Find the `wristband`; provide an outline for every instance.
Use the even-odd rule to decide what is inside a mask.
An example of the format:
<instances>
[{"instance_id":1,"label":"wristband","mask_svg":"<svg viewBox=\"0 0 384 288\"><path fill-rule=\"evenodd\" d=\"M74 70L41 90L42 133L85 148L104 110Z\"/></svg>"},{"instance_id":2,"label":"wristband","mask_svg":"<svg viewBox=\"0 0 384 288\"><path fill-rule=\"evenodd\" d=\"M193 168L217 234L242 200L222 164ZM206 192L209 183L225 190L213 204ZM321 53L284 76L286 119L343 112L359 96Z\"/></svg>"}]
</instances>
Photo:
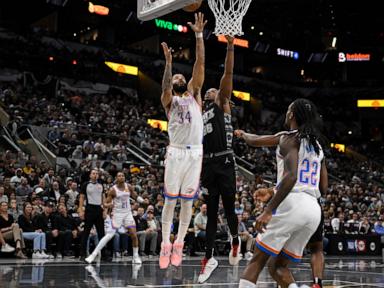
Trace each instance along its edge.
<instances>
[{"instance_id":1,"label":"wristband","mask_svg":"<svg viewBox=\"0 0 384 288\"><path fill-rule=\"evenodd\" d=\"M197 38L203 38L203 33L201 32L195 32L196 39Z\"/></svg>"},{"instance_id":2,"label":"wristband","mask_svg":"<svg viewBox=\"0 0 384 288\"><path fill-rule=\"evenodd\" d=\"M227 48L227 51L234 51L234 50L233 46L232 48Z\"/></svg>"}]
</instances>

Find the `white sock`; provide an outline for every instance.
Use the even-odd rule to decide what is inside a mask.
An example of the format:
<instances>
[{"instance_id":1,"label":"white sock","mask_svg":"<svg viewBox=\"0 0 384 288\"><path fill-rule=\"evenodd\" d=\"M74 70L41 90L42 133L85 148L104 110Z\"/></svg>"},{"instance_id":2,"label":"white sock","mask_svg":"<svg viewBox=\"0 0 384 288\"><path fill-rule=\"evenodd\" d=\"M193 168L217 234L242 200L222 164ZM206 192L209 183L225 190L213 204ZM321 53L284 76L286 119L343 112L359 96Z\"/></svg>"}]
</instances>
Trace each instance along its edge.
<instances>
[{"instance_id":1,"label":"white sock","mask_svg":"<svg viewBox=\"0 0 384 288\"><path fill-rule=\"evenodd\" d=\"M95 256L101 251L114 236L115 233L107 233L99 242L97 246L92 253Z\"/></svg>"},{"instance_id":2,"label":"white sock","mask_svg":"<svg viewBox=\"0 0 384 288\"><path fill-rule=\"evenodd\" d=\"M240 279L239 286L239 288L256 288L256 284L244 279Z\"/></svg>"},{"instance_id":3,"label":"white sock","mask_svg":"<svg viewBox=\"0 0 384 288\"><path fill-rule=\"evenodd\" d=\"M161 218L162 226L162 241L166 244L171 244L170 240L171 228L173 220L174 212L177 201L177 199L173 199L165 198L165 201L164 206L162 212L162 220Z\"/></svg>"},{"instance_id":4,"label":"white sock","mask_svg":"<svg viewBox=\"0 0 384 288\"><path fill-rule=\"evenodd\" d=\"M192 210L193 200L189 200L181 199L181 204L180 215L179 220L180 218L178 233L176 241L178 243L183 243L185 237L187 233L188 227L189 227L192 215Z\"/></svg>"},{"instance_id":5,"label":"white sock","mask_svg":"<svg viewBox=\"0 0 384 288\"><path fill-rule=\"evenodd\" d=\"M138 253L139 247L133 247L133 254L134 256L138 256Z\"/></svg>"},{"instance_id":6,"label":"white sock","mask_svg":"<svg viewBox=\"0 0 384 288\"><path fill-rule=\"evenodd\" d=\"M290 288L299 288L296 283L292 283L287 287Z\"/></svg>"}]
</instances>

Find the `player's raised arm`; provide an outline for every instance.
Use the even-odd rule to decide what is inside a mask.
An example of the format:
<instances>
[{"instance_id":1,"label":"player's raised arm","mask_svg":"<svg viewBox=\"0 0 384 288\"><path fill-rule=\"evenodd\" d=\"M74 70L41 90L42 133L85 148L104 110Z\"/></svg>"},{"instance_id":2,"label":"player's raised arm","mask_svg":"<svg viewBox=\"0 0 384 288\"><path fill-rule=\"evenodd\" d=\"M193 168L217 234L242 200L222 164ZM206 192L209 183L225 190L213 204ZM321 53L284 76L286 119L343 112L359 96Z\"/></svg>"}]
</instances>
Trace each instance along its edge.
<instances>
[{"instance_id":1,"label":"player's raised arm","mask_svg":"<svg viewBox=\"0 0 384 288\"><path fill-rule=\"evenodd\" d=\"M165 67L162 83L162 89L161 100L163 108L166 110L167 114L169 110L172 102L172 59L171 48L168 48L168 46L166 42L161 43L163 49L166 62Z\"/></svg>"},{"instance_id":2,"label":"player's raised arm","mask_svg":"<svg viewBox=\"0 0 384 288\"><path fill-rule=\"evenodd\" d=\"M196 99L199 105L202 106L201 94L200 92L202 88L204 82L205 74L205 49L204 45L203 34L204 27L208 21L204 20L204 14L200 12L195 14L195 25L188 21L188 24L195 33L196 37L196 58L195 63L193 69L192 77L188 84L188 91L190 91Z\"/></svg>"},{"instance_id":3,"label":"player's raised arm","mask_svg":"<svg viewBox=\"0 0 384 288\"><path fill-rule=\"evenodd\" d=\"M233 79L234 57L234 37L229 36L225 36L227 40L227 50L225 62L224 73L221 79L220 84L218 96L219 105L226 113L230 113L230 109L229 102L231 98L233 87Z\"/></svg>"},{"instance_id":4,"label":"player's raised arm","mask_svg":"<svg viewBox=\"0 0 384 288\"><path fill-rule=\"evenodd\" d=\"M244 140L249 146L258 147L274 147L278 145L280 140L281 136L285 134L287 132L280 132L276 134L272 135L259 135L247 133L245 131L241 130L234 130L234 135L239 138Z\"/></svg>"}]
</instances>

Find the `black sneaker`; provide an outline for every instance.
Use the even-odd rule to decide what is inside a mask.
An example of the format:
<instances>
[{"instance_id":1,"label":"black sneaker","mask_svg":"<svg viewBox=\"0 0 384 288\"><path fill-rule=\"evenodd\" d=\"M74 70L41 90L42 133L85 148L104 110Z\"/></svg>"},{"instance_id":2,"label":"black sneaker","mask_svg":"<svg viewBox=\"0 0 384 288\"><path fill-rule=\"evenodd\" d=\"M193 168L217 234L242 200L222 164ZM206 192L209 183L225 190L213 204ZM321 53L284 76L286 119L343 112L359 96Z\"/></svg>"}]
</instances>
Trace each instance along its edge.
<instances>
[{"instance_id":1,"label":"black sneaker","mask_svg":"<svg viewBox=\"0 0 384 288\"><path fill-rule=\"evenodd\" d=\"M140 258L141 257L146 257L147 255L145 252L141 251L139 251Z\"/></svg>"}]
</instances>

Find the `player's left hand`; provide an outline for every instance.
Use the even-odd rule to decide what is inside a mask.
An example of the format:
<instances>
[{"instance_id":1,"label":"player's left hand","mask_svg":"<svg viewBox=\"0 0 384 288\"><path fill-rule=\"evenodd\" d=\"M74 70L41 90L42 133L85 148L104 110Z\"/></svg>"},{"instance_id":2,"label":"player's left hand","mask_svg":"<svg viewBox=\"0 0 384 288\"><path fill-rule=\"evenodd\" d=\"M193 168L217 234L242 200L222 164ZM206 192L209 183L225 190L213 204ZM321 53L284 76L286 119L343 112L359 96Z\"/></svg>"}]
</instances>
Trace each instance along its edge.
<instances>
[{"instance_id":1,"label":"player's left hand","mask_svg":"<svg viewBox=\"0 0 384 288\"><path fill-rule=\"evenodd\" d=\"M229 35L225 35L225 37L228 42L228 43L233 44L234 42L235 37L234 39L234 37Z\"/></svg>"},{"instance_id":2,"label":"player's left hand","mask_svg":"<svg viewBox=\"0 0 384 288\"><path fill-rule=\"evenodd\" d=\"M264 211L261 215L257 217L256 222L255 229L260 233L261 233L265 232L266 228L266 226L270 221L272 218L272 212L268 210L264 210Z\"/></svg>"},{"instance_id":3,"label":"player's left hand","mask_svg":"<svg viewBox=\"0 0 384 288\"><path fill-rule=\"evenodd\" d=\"M187 23L190 27L195 33L203 32L205 26L207 22L207 20L204 21L204 14L200 12L199 13L195 13L195 24L193 24L190 22Z\"/></svg>"}]
</instances>

